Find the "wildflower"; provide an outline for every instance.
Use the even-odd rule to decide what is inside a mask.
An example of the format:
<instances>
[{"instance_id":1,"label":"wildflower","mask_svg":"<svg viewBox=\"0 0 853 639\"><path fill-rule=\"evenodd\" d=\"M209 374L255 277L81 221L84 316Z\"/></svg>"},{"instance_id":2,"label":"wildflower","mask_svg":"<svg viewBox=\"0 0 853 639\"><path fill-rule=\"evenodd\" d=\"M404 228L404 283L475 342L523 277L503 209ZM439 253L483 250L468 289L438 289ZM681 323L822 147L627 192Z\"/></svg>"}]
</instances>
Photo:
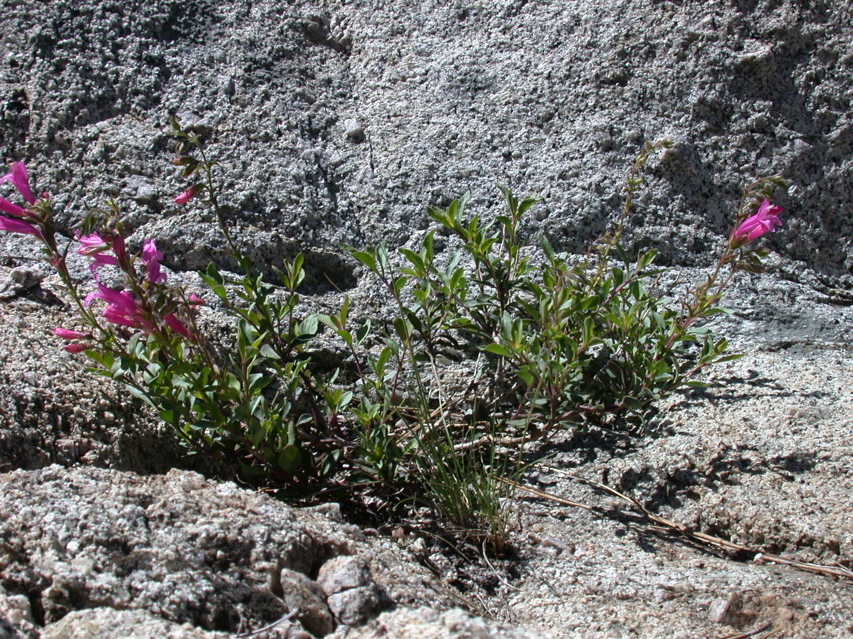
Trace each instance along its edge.
<instances>
[{"instance_id":1,"label":"wildflower","mask_svg":"<svg viewBox=\"0 0 853 639\"><path fill-rule=\"evenodd\" d=\"M27 217L27 210L0 197L0 210L9 215L12 215L18 217Z\"/></svg>"},{"instance_id":2,"label":"wildflower","mask_svg":"<svg viewBox=\"0 0 853 639\"><path fill-rule=\"evenodd\" d=\"M78 331L67 329L62 327L58 327L54 329L54 334L64 339L70 340L83 338L89 336L88 334Z\"/></svg>"},{"instance_id":3,"label":"wildflower","mask_svg":"<svg viewBox=\"0 0 853 639\"><path fill-rule=\"evenodd\" d=\"M175 198L175 202L180 205L184 205L198 193L201 189L201 185L196 184L192 186L185 191L180 194Z\"/></svg>"},{"instance_id":4,"label":"wildflower","mask_svg":"<svg viewBox=\"0 0 853 639\"><path fill-rule=\"evenodd\" d=\"M92 271L96 270L101 265L119 265L126 255L123 238L117 233L110 237L106 237L96 233L80 236L78 231L76 238L81 246L77 249L78 254L93 258ZM105 255L106 251L112 251L114 255Z\"/></svg>"},{"instance_id":5,"label":"wildflower","mask_svg":"<svg viewBox=\"0 0 853 639\"><path fill-rule=\"evenodd\" d=\"M193 340L196 338L191 331L185 327L183 323L172 313L171 313L163 317L163 319L167 326L177 333L188 339Z\"/></svg>"},{"instance_id":6,"label":"wildflower","mask_svg":"<svg viewBox=\"0 0 853 639\"><path fill-rule=\"evenodd\" d=\"M777 215L782 214L783 208L771 204L769 200L765 199L760 206L757 212L743 221L733 233L731 242L732 246L736 248L752 242L768 232L774 232L782 224Z\"/></svg>"},{"instance_id":7,"label":"wildflower","mask_svg":"<svg viewBox=\"0 0 853 639\"><path fill-rule=\"evenodd\" d=\"M107 305L102 314L107 321L114 324L147 330L151 330L151 323L146 319L143 311L132 294L122 291L117 291L109 288L98 282L98 290L89 294L83 302L88 306L97 298L107 301Z\"/></svg>"},{"instance_id":8,"label":"wildflower","mask_svg":"<svg viewBox=\"0 0 853 639\"><path fill-rule=\"evenodd\" d=\"M0 182L4 181L8 181L13 184L24 199L30 204L35 204L36 200L29 185L28 175L25 166L23 162L16 162L11 165L11 172L1 177Z\"/></svg>"},{"instance_id":9,"label":"wildflower","mask_svg":"<svg viewBox=\"0 0 853 639\"><path fill-rule=\"evenodd\" d=\"M91 338L91 335L79 331L67 329L62 327L58 327L54 329L54 334L66 340L74 340L84 338ZM79 353L91 347L88 343L74 342L64 346L65 350L70 353Z\"/></svg>"},{"instance_id":10,"label":"wildflower","mask_svg":"<svg viewBox=\"0 0 853 639\"><path fill-rule=\"evenodd\" d=\"M73 343L65 345L64 349L68 352L74 354L82 352L92 347L88 344L82 343Z\"/></svg>"},{"instance_id":11,"label":"wildflower","mask_svg":"<svg viewBox=\"0 0 853 639\"><path fill-rule=\"evenodd\" d=\"M7 218L0 215L0 231L4 231L23 234L29 234L41 238L42 234L40 229L27 221Z\"/></svg>"},{"instance_id":12,"label":"wildflower","mask_svg":"<svg viewBox=\"0 0 853 639\"><path fill-rule=\"evenodd\" d=\"M92 265L93 270L102 264L113 265L117 265L118 261L116 257L104 254L104 252L112 249L111 245L97 233L81 236L77 233L77 240L81 246L77 249L78 254L90 257L92 257L94 261Z\"/></svg>"},{"instance_id":13,"label":"wildflower","mask_svg":"<svg viewBox=\"0 0 853 639\"><path fill-rule=\"evenodd\" d=\"M189 298L189 304L195 306L205 305L206 303L204 299L200 297L195 294L191 294Z\"/></svg>"},{"instance_id":14,"label":"wildflower","mask_svg":"<svg viewBox=\"0 0 853 639\"><path fill-rule=\"evenodd\" d=\"M153 239L147 239L144 243L142 251L142 261L146 266L148 278L152 283L165 283L167 278L166 274L161 272L160 262L163 258L162 252L158 251Z\"/></svg>"}]
</instances>

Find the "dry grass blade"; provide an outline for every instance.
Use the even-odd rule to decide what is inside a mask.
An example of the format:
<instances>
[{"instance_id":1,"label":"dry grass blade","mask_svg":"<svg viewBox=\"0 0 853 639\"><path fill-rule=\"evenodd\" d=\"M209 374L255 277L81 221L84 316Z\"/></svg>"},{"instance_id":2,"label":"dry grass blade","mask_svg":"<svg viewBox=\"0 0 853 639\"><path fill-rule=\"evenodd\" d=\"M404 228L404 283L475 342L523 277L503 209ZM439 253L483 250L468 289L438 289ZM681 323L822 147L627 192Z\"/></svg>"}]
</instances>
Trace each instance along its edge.
<instances>
[{"instance_id":1,"label":"dry grass blade","mask_svg":"<svg viewBox=\"0 0 853 639\"><path fill-rule=\"evenodd\" d=\"M565 505L592 511L594 508L590 506L558 497L537 489L529 487L514 481L508 479L497 477L498 480L530 494L548 500Z\"/></svg>"},{"instance_id":2,"label":"dry grass blade","mask_svg":"<svg viewBox=\"0 0 853 639\"><path fill-rule=\"evenodd\" d=\"M300 609L294 609L279 619L257 630L246 633L235 635L239 638L246 638L255 636L268 631L281 624L294 618L298 613Z\"/></svg>"},{"instance_id":3,"label":"dry grass blade","mask_svg":"<svg viewBox=\"0 0 853 639\"><path fill-rule=\"evenodd\" d=\"M486 550L486 541L484 538L481 548L482 557L485 562L492 571L496 578L508 588L517 592L521 592L520 588L514 586L505 580L499 573L492 563L489 561Z\"/></svg>"},{"instance_id":4,"label":"dry grass blade","mask_svg":"<svg viewBox=\"0 0 853 639\"><path fill-rule=\"evenodd\" d=\"M755 636L768 630L772 630L772 624L768 622L751 631L725 636L720 639L747 639ZM775 632L771 632L763 637L762 639L768 639Z\"/></svg>"},{"instance_id":5,"label":"dry grass blade","mask_svg":"<svg viewBox=\"0 0 853 639\"><path fill-rule=\"evenodd\" d=\"M599 482L578 476L563 470L538 464L539 467L571 478L599 489L632 504L646 519L670 532L676 533L695 542L714 546L729 551L751 554L756 562L766 562L789 566L809 572L845 579L853 580L853 571L842 567L834 567L818 564L787 559L771 553L765 553L749 547L689 529L687 526L668 520L653 513L644 507L635 499ZM592 507L562 499L534 489L518 486L522 490L562 504L580 507L589 510L594 510Z\"/></svg>"}]
</instances>

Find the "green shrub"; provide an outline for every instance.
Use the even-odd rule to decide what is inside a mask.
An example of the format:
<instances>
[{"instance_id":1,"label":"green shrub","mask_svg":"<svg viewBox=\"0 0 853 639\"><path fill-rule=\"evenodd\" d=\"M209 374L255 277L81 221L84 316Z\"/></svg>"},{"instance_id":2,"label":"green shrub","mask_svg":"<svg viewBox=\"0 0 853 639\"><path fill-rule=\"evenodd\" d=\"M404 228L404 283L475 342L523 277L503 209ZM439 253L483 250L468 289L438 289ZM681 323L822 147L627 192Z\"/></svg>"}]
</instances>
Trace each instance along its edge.
<instances>
[{"instance_id":1,"label":"green shrub","mask_svg":"<svg viewBox=\"0 0 853 639\"><path fill-rule=\"evenodd\" d=\"M654 267L654 250L629 257L619 244L646 161L663 143L645 145L629 178L626 204L612 228L581 257L556 252L544 236L531 245L522 240L525 215L537 202L502 189L506 212L488 221L467 214L468 195L427 212L436 225L416 248L391 252L385 245L347 250L385 285L394 317L351 326L348 298L330 315L303 313L299 290L305 274L301 255L275 269L280 284L270 285L233 242L218 200L214 162L207 159L199 139L171 119L178 155L174 162L193 183L175 199L179 205L201 200L211 206L242 277L225 276L212 263L201 276L233 322L233 345L223 353L210 347L195 317L204 300L181 287L168 284L153 239L134 254L127 249L117 206L85 215L75 241L62 246L53 226L51 199L33 197L24 164L16 163L7 177L27 203L22 207L0 198L0 230L36 236L61 277L76 308L76 329L56 328L70 352L86 352L94 372L123 382L132 393L154 407L194 453L232 465L237 475L253 484L311 491L319 486L384 487L391 493L425 501L476 538L503 546L511 515L512 479L520 474L525 445L559 430L596 424L615 429L635 428L651 403L695 382L697 371L728 358L726 339L715 337L704 324L715 313L732 277L738 270L760 271L762 253L752 242L778 226L780 209L769 203L772 188L785 185L778 176L759 180L746 189L733 229L713 272L680 300L658 299L647 286L662 272ZM352 385L315 365L311 345L325 327L343 342L358 374ZM73 248L91 260L95 289L86 296L66 268L67 252ZM120 289L108 288L98 277L107 268L123 283ZM452 249L437 251L437 237Z\"/></svg>"}]
</instances>

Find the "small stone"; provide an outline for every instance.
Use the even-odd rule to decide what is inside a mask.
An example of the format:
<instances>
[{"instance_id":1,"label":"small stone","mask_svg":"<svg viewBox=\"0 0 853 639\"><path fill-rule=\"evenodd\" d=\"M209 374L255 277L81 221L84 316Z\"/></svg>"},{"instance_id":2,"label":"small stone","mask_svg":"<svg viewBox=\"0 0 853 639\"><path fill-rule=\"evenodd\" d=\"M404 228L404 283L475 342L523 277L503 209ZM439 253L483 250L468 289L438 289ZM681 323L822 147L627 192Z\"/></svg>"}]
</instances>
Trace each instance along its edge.
<instances>
[{"instance_id":1,"label":"small stone","mask_svg":"<svg viewBox=\"0 0 853 639\"><path fill-rule=\"evenodd\" d=\"M364 624L369 619L378 611L380 603L378 591L375 585L354 588L329 596L327 600L329 608L335 617L340 623L351 626Z\"/></svg>"},{"instance_id":2,"label":"small stone","mask_svg":"<svg viewBox=\"0 0 853 639\"><path fill-rule=\"evenodd\" d=\"M344 127L346 135L349 139L357 143L363 142L366 138L365 131L356 119L349 119L344 122Z\"/></svg>"},{"instance_id":3,"label":"small stone","mask_svg":"<svg viewBox=\"0 0 853 639\"><path fill-rule=\"evenodd\" d=\"M303 574L284 568L281 572L281 585L282 591L281 598L290 610L299 609L297 619L305 629L317 636L324 636L334 631L335 624L325 600L326 594L321 587Z\"/></svg>"},{"instance_id":4,"label":"small stone","mask_svg":"<svg viewBox=\"0 0 853 639\"><path fill-rule=\"evenodd\" d=\"M0 639L18 639L18 635L15 630L13 626L7 621L0 616Z\"/></svg>"},{"instance_id":5,"label":"small stone","mask_svg":"<svg viewBox=\"0 0 853 639\"><path fill-rule=\"evenodd\" d=\"M317 582L328 595L339 593L345 590L365 586L372 582L366 562L362 557L340 556L327 561L320 569L317 578Z\"/></svg>"}]
</instances>

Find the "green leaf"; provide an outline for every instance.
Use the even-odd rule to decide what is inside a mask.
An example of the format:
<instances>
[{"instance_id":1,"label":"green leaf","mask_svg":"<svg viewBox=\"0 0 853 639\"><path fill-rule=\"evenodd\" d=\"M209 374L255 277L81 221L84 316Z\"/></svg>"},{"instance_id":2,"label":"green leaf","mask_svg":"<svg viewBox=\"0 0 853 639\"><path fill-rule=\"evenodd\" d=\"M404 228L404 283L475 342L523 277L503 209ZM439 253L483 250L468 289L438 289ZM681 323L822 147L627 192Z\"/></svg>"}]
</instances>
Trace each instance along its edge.
<instances>
[{"instance_id":1,"label":"green leaf","mask_svg":"<svg viewBox=\"0 0 853 639\"><path fill-rule=\"evenodd\" d=\"M210 278L214 283L219 285L224 284L224 279L213 262L210 262L206 270L207 278Z\"/></svg>"},{"instance_id":2,"label":"green leaf","mask_svg":"<svg viewBox=\"0 0 853 639\"><path fill-rule=\"evenodd\" d=\"M356 332L355 336L356 340L356 344L360 345L362 343L369 333L371 325L369 318Z\"/></svg>"},{"instance_id":3,"label":"green leaf","mask_svg":"<svg viewBox=\"0 0 853 639\"><path fill-rule=\"evenodd\" d=\"M299 335L313 336L317 334L318 328L318 317L316 314L312 314L305 319L299 326Z\"/></svg>"},{"instance_id":4,"label":"green leaf","mask_svg":"<svg viewBox=\"0 0 853 639\"><path fill-rule=\"evenodd\" d=\"M291 473L295 472L300 466L302 456L298 447L292 444L291 444L284 447L279 454L278 459L278 464L280 468L286 472Z\"/></svg>"},{"instance_id":5,"label":"green leaf","mask_svg":"<svg viewBox=\"0 0 853 639\"><path fill-rule=\"evenodd\" d=\"M514 356L512 351L503 345L497 343L493 343L482 347L483 351L497 355L502 357L511 358Z\"/></svg>"},{"instance_id":6,"label":"green leaf","mask_svg":"<svg viewBox=\"0 0 853 639\"><path fill-rule=\"evenodd\" d=\"M148 393L129 385L125 388L134 396L141 400L145 403L154 408L157 407L150 397ZM162 420L168 423L172 423L171 421L161 417Z\"/></svg>"},{"instance_id":7,"label":"green leaf","mask_svg":"<svg viewBox=\"0 0 853 639\"><path fill-rule=\"evenodd\" d=\"M396 279L393 283L393 291L395 296L399 297L408 281L406 277L402 276Z\"/></svg>"},{"instance_id":8,"label":"green leaf","mask_svg":"<svg viewBox=\"0 0 853 639\"><path fill-rule=\"evenodd\" d=\"M263 344L259 349L259 353L264 357L270 360L277 360L281 359L279 355L271 345L267 344Z\"/></svg>"},{"instance_id":9,"label":"green leaf","mask_svg":"<svg viewBox=\"0 0 853 639\"><path fill-rule=\"evenodd\" d=\"M401 341L405 344L409 342L411 335L411 324L402 318L397 317L392 321L396 332Z\"/></svg>"},{"instance_id":10,"label":"green leaf","mask_svg":"<svg viewBox=\"0 0 853 639\"><path fill-rule=\"evenodd\" d=\"M341 456L342 451L340 449L336 449L327 454L320 466L320 474L325 477L331 474L336 466Z\"/></svg>"}]
</instances>

